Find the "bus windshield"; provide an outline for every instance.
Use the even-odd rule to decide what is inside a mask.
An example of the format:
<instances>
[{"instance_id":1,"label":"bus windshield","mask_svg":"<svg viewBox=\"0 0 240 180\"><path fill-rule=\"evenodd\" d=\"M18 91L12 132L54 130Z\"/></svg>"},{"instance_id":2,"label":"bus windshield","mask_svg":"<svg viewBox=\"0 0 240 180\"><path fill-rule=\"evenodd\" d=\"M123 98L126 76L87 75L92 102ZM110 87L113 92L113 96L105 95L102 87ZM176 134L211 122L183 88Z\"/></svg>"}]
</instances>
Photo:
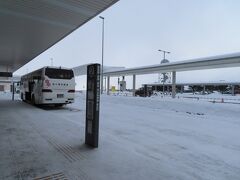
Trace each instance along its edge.
<instances>
[{"instance_id":1,"label":"bus windshield","mask_svg":"<svg viewBox=\"0 0 240 180\"><path fill-rule=\"evenodd\" d=\"M52 79L71 79L75 76L74 75L72 70L60 69L50 68L46 68L45 71L45 75Z\"/></svg>"}]
</instances>

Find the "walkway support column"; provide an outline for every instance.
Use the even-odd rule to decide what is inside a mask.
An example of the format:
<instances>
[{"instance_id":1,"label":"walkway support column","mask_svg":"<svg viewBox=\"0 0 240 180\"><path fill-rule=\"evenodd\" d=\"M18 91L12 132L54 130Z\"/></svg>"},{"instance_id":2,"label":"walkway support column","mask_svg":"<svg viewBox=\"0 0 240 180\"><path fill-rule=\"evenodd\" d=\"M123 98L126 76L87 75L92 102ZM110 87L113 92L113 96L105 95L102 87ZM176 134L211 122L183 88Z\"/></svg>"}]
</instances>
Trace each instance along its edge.
<instances>
[{"instance_id":1,"label":"walkway support column","mask_svg":"<svg viewBox=\"0 0 240 180\"><path fill-rule=\"evenodd\" d=\"M110 95L110 91L109 93L110 87L110 76L107 76L107 95Z\"/></svg>"},{"instance_id":2,"label":"walkway support column","mask_svg":"<svg viewBox=\"0 0 240 180\"><path fill-rule=\"evenodd\" d=\"M106 94L106 88L107 90L106 83L106 76L104 76L104 90Z\"/></svg>"},{"instance_id":3,"label":"walkway support column","mask_svg":"<svg viewBox=\"0 0 240 180\"><path fill-rule=\"evenodd\" d=\"M12 84L12 89L11 87L12 93L12 99L14 102L14 96L15 90L14 81Z\"/></svg>"},{"instance_id":4,"label":"walkway support column","mask_svg":"<svg viewBox=\"0 0 240 180\"><path fill-rule=\"evenodd\" d=\"M133 86L132 95L135 96L136 86L136 76L137 75L133 74Z\"/></svg>"},{"instance_id":5,"label":"walkway support column","mask_svg":"<svg viewBox=\"0 0 240 180\"><path fill-rule=\"evenodd\" d=\"M235 96L235 87L236 86L232 85L232 96Z\"/></svg>"},{"instance_id":6,"label":"walkway support column","mask_svg":"<svg viewBox=\"0 0 240 180\"><path fill-rule=\"evenodd\" d=\"M176 71L173 71L172 74L172 98L175 98L176 94Z\"/></svg>"}]
</instances>

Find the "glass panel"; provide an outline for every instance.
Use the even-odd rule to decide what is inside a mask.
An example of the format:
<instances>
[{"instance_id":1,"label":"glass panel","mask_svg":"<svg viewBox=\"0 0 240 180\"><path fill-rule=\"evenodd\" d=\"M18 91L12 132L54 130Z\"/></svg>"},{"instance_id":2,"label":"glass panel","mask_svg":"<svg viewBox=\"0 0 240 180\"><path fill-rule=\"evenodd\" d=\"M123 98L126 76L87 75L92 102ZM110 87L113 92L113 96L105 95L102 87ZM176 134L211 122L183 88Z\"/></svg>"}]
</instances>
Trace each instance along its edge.
<instances>
[{"instance_id":1,"label":"glass panel","mask_svg":"<svg viewBox=\"0 0 240 180\"><path fill-rule=\"evenodd\" d=\"M61 69L47 68L46 67L45 74L45 75L49 77L49 78L56 79L71 79L75 76L74 75L72 70Z\"/></svg>"}]
</instances>

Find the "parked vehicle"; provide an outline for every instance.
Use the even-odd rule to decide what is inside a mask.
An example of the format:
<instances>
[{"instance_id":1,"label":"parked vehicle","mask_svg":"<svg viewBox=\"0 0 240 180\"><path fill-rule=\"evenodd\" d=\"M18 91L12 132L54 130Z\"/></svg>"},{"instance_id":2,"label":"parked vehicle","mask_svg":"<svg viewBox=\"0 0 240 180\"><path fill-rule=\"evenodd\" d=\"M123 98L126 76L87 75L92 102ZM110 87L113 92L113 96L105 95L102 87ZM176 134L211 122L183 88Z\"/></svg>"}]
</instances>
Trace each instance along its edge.
<instances>
[{"instance_id":1,"label":"parked vehicle","mask_svg":"<svg viewBox=\"0 0 240 180\"><path fill-rule=\"evenodd\" d=\"M75 81L74 74L72 69L63 68L59 67L43 67L43 68L27 74L21 77L20 88L21 96L21 100L30 102L33 104L52 104L60 106L66 104L75 102L74 101L75 85Z\"/></svg>"},{"instance_id":2,"label":"parked vehicle","mask_svg":"<svg viewBox=\"0 0 240 180\"><path fill-rule=\"evenodd\" d=\"M144 87L141 88L135 91L135 96L146 97L150 97L153 93L153 92L151 88L147 88L145 91Z\"/></svg>"}]
</instances>

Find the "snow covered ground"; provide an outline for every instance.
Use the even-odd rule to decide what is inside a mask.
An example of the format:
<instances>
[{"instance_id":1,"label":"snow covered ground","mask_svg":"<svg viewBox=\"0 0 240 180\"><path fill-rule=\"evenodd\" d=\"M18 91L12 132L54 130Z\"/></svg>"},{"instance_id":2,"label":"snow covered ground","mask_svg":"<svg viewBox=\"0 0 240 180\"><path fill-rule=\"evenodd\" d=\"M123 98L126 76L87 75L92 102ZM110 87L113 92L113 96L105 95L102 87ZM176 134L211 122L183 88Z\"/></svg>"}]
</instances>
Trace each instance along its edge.
<instances>
[{"instance_id":1,"label":"snow covered ground","mask_svg":"<svg viewBox=\"0 0 240 180\"><path fill-rule=\"evenodd\" d=\"M91 173L91 167L94 168L94 172L98 179L130 179L151 179L212 180L239 180L240 174L240 104L218 103L214 103L194 99L180 98L173 99L169 98L153 97L147 98L123 96L110 96L102 95L101 100L100 127L100 136L99 147L89 159L93 158L95 160L86 160L84 161L90 169L85 169L94 177ZM66 138L70 134L74 135L75 131L84 127L85 119L85 93L77 94L75 103L59 109L46 112L50 115L55 117L54 121L56 127L61 127L58 131L65 134ZM62 122L63 117L66 129L56 124ZM52 133L51 127L44 128ZM38 122L40 127L44 121Z\"/></svg>"},{"instance_id":2,"label":"snow covered ground","mask_svg":"<svg viewBox=\"0 0 240 180\"><path fill-rule=\"evenodd\" d=\"M163 169L177 179L239 179L240 177L240 117L240 104L215 103L211 103L207 101L199 101L191 99L152 98L131 97L115 96L107 96L105 95L101 97L101 128L100 132L110 134L112 138L115 138L117 142L133 155L139 155L150 160L148 163L156 163L162 171ZM85 108L85 95L78 95L75 102L72 107L78 107Z\"/></svg>"}]
</instances>

